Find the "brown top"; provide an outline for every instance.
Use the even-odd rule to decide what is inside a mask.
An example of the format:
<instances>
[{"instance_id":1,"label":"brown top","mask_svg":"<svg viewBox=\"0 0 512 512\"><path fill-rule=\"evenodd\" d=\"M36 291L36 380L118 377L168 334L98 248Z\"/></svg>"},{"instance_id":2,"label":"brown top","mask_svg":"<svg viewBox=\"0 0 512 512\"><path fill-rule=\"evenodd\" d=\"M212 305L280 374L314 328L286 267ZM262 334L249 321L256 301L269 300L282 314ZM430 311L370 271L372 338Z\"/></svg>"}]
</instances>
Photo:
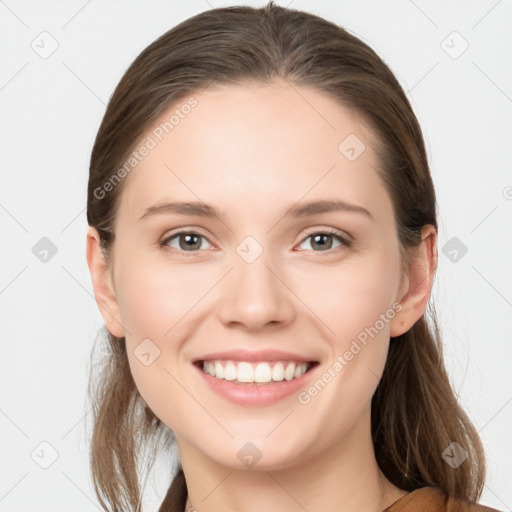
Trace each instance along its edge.
<instances>
[{"instance_id":1,"label":"brown top","mask_svg":"<svg viewBox=\"0 0 512 512\"><path fill-rule=\"evenodd\" d=\"M439 487L431 487L429 486L414 490L396 501L382 512L446 512L447 496ZM454 502L453 512L500 512L496 509L490 508L464 499L455 499Z\"/></svg>"}]
</instances>

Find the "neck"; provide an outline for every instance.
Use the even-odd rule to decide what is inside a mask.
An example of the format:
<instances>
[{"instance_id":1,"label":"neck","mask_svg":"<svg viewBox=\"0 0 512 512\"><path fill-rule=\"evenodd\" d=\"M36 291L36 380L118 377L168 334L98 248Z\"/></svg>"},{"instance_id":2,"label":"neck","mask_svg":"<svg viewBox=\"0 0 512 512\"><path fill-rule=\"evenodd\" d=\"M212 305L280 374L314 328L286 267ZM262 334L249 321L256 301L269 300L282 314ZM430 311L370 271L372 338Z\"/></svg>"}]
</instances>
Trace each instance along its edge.
<instances>
[{"instance_id":1,"label":"neck","mask_svg":"<svg viewBox=\"0 0 512 512\"><path fill-rule=\"evenodd\" d=\"M178 438L181 462L187 483L188 497L185 512L217 512L221 510L227 512L259 512L263 510L281 510L285 512L303 512L307 510L321 510L325 512L381 512L407 493L391 484L379 469L375 456L371 435L369 416L360 420L347 437L327 449L308 458L304 458L281 469L273 470L242 470L221 466ZM362 425L367 427L362 434Z\"/></svg>"}]
</instances>

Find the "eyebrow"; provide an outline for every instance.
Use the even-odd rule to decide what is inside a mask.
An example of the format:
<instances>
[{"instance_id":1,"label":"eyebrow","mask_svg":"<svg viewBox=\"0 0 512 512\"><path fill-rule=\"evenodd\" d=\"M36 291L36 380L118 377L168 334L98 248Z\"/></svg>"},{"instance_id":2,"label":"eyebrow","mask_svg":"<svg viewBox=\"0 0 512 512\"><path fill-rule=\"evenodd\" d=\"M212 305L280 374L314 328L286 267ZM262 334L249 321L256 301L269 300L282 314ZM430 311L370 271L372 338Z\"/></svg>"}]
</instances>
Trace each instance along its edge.
<instances>
[{"instance_id":1,"label":"eyebrow","mask_svg":"<svg viewBox=\"0 0 512 512\"><path fill-rule=\"evenodd\" d=\"M291 206L283 213L283 217L288 217L301 218L327 212L338 211L363 214L370 219L374 219L372 215L368 210L363 207L340 200L336 199L326 199L324 200L316 200ZM165 214L176 214L193 216L197 216L225 221L224 216L218 209L213 206L200 202L195 201L193 202L170 202L154 205L146 209L139 221L145 218L156 215Z\"/></svg>"}]
</instances>

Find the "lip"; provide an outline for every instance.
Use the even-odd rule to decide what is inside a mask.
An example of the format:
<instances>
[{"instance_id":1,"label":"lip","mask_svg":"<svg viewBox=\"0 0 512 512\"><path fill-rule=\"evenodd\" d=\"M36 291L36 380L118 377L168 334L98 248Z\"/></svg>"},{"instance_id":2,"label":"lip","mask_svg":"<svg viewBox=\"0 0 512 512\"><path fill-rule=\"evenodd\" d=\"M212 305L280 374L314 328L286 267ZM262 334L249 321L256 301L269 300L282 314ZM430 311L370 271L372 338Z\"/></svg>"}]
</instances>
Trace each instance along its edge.
<instances>
[{"instance_id":1,"label":"lip","mask_svg":"<svg viewBox=\"0 0 512 512\"><path fill-rule=\"evenodd\" d=\"M248 351L243 349L236 350L224 351L207 354L197 358L192 362L196 363L211 360L227 360L253 362L287 361L308 362L313 362L314 358L308 358L294 353L277 350Z\"/></svg>"},{"instance_id":2,"label":"lip","mask_svg":"<svg viewBox=\"0 0 512 512\"><path fill-rule=\"evenodd\" d=\"M200 359L192 365L212 391L222 398L238 405L253 407L261 407L271 405L299 391L304 388L316 373L319 363L317 362L305 373L299 377L288 381L287 380L259 385L255 383L236 383L223 379L219 379L204 372L200 363ZM219 357L219 353L214 355L216 359L223 359L224 357ZM308 362L305 358L300 358L301 361ZM229 356L232 358L232 351ZM290 353L286 356L290 358ZM291 359L298 357L294 356Z\"/></svg>"}]
</instances>

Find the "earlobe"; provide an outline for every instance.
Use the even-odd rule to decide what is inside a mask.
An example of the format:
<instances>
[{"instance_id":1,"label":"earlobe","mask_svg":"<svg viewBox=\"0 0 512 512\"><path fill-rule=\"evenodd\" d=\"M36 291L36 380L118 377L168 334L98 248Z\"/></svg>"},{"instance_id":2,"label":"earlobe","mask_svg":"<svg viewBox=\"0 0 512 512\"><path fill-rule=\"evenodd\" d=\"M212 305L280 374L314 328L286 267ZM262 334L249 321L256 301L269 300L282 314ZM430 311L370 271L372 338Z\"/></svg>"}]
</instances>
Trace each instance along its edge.
<instances>
[{"instance_id":1,"label":"earlobe","mask_svg":"<svg viewBox=\"0 0 512 512\"><path fill-rule=\"evenodd\" d=\"M124 337L124 331L120 321L121 317L112 281L111 270L107 264L102 253L99 234L94 227L89 226L87 230L86 241L86 255L88 266L90 271L94 294L99 310L110 333L117 337Z\"/></svg>"},{"instance_id":2,"label":"earlobe","mask_svg":"<svg viewBox=\"0 0 512 512\"><path fill-rule=\"evenodd\" d=\"M416 249L412 258L409 270L409 277L405 276L406 290L405 295L400 294L397 299L403 307L390 323L390 336L395 337L407 332L424 314L430 295L431 289L437 266L437 232L434 226L430 225L426 225L422 227L421 236L422 242Z\"/></svg>"}]
</instances>

